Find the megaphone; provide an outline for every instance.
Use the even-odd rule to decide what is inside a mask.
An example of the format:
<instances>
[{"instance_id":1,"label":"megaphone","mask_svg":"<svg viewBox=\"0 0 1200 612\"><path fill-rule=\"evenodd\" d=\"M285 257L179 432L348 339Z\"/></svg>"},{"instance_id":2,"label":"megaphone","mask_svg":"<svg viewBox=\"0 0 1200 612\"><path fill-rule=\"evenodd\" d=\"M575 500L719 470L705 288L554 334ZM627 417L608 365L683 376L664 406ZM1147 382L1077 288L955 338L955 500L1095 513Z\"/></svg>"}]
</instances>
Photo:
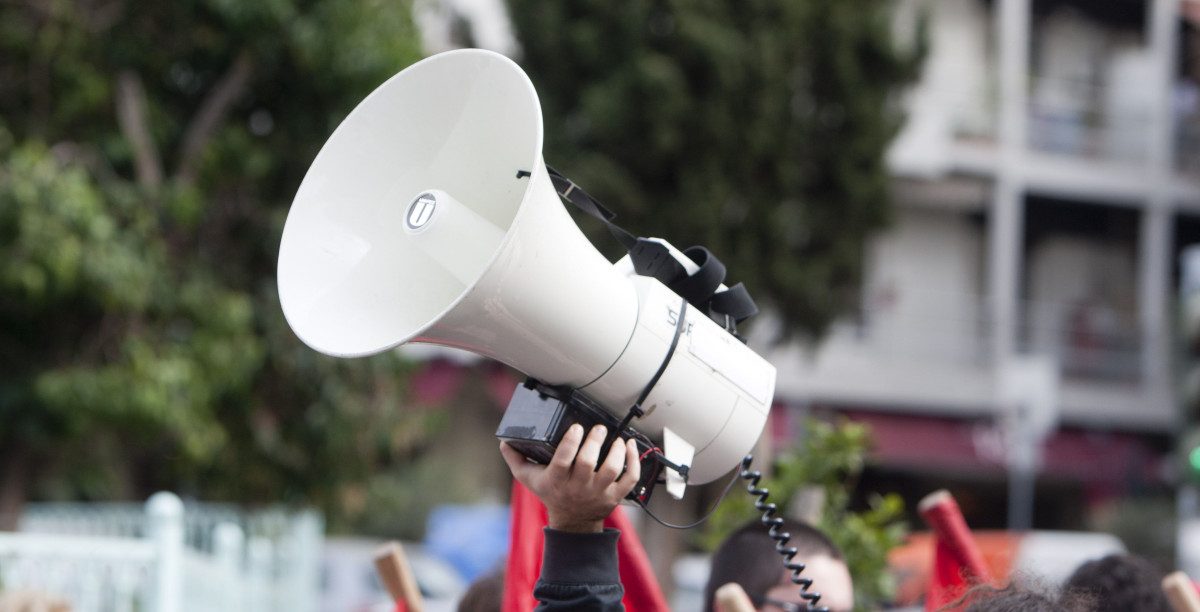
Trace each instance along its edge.
<instances>
[{"instance_id":1,"label":"megaphone","mask_svg":"<svg viewBox=\"0 0 1200 612\"><path fill-rule=\"evenodd\" d=\"M691 308L659 280L638 274L630 256L612 264L592 246L568 214L542 157L543 125L538 98L530 80L514 62L494 52L471 49L446 52L420 61L387 80L352 111L324 145L300 185L284 226L278 265L279 294L286 320L300 339L315 350L337 357L367 356L413 341L461 348L506 363L542 383L535 390L568 389L588 399L602 411L619 418L641 399L633 426L681 470L667 473L668 490L679 498L685 485L709 482L732 469L751 448L763 429L774 392L775 368L698 308ZM683 268L695 272L698 264L663 241L655 240Z\"/></svg>"}]
</instances>

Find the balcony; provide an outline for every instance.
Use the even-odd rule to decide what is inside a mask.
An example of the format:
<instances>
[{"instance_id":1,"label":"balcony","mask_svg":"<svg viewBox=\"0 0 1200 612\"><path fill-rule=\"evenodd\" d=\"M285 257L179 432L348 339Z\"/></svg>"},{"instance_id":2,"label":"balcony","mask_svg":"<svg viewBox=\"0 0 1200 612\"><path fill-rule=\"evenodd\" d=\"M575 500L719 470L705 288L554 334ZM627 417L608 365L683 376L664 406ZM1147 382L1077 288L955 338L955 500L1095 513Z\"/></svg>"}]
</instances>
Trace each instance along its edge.
<instances>
[{"instance_id":1,"label":"balcony","mask_svg":"<svg viewBox=\"0 0 1200 612\"><path fill-rule=\"evenodd\" d=\"M885 412L897 411L966 418L985 418L995 413L997 389L990 349L991 319L985 298L975 294L928 294L906 305L885 295L868 299L859 315L836 325L822 345L815 351L790 344L767 354L779 369L778 396L782 401L824 404ZM1109 426L1157 431L1171 427L1175 417L1171 406L1163 400L1163 390L1150 388L1142 381L1142 339L1135 326L1126 324L1131 315L1078 304L1025 301L1018 305L1022 318L1018 331L1020 352L1051 355L1060 365L1059 401L1062 420L1073 424Z\"/></svg>"},{"instance_id":2,"label":"balcony","mask_svg":"<svg viewBox=\"0 0 1200 612\"><path fill-rule=\"evenodd\" d=\"M1176 75L1176 84L1169 93L1157 86L1158 58L1148 39L1147 2L1094 3L1078 0L1034 0L1027 33L1030 48L1024 107L1024 152L1014 163L1030 191L1066 197L1082 197L1138 205L1152 195L1145 177L1153 160L1151 134L1162 113L1173 108L1175 170L1179 173L1172 186L1174 199L1185 200L1200 195L1200 84L1194 67ZM930 4L929 53L919 82L906 97L907 122L888 155L891 168L900 175L929 178L956 174L994 176L1003 164L997 147L1001 110L994 3L971 0L942 1ZM1177 43L1181 51L1194 43L1195 29L1186 29Z\"/></svg>"},{"instance_id":3,"label":"balcony","mask_svg":"<svg viewBox=\"0 0 1200 612\"><path fill-rule=\"evenodd\" d=\"M1147 126L1151 125L1153 100L1147 97L1145 85L1126 78L1114 78L1113 82L1127 84L1120 86L1108 86L1096 81L1041 78L1034 78L1028 109L1027 147L1035 152L1141 167L1147 163L1150 143ZM1137 59L1129 64L1138 70L1150 68Z\"/></svg>"},{"instance_id":4,"label":"balcony","mask_svg":"<svg viewBox=\"0 0 1200 612\"><path fill-rule=\"evenodd\" d=\"M1142 376L1142 341L1137 327L1138 319L1135 312L1123 312L1103 302L1082 300L1073 302L1046 302L1024 301L1022 305L1023 323L1019 332L1021 353L1049 355L1059 363L1062 380L1079 384L1103 383L1134 387L1140 384Z\"/></svg>"},{"instance_id":5,"label":"balcony","mask_svg":"<svg viewBox=\"0 0 1200 612\"><path fill-rule=\"evenodd\" d=\"M860 313L835 325L817 349L788 344L768 354L779 370L777 396L786 401L816 402L883 410L898 410L960 416L989 413L992 382L986 328L987 318L981 315L983 304L977 295L924 292L919 296L908 290L902 295L884 288L867 292Z\"/></svg>"},{"instance_id":6,"label":"balcony","mask_svg":"<svg viewBox=\"0 0 1200 612\"><path fill-rule=\"evenodd\" d=\"M1176 86L1174 103L1175 115L1175 168L1177 172L1195 179L1200 177L1200 84L1188 79L1181 79Z\"/></svg>"}]
</instances>

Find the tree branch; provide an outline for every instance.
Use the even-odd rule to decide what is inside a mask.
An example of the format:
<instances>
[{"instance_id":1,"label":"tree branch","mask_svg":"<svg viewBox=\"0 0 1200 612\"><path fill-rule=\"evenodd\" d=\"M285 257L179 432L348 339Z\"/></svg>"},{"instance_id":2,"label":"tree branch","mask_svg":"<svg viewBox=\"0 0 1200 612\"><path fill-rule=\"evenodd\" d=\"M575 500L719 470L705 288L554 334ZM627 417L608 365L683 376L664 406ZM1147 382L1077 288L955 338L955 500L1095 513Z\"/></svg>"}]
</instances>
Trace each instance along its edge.
<instances>
[{"instance_id":1,"label":"tree branch","mask_svg":"<svg viewBox=\"0 0 1200 612\"><path fill-rule=\"evenodd\" d=\"M158 152L150 132L146 108L146 96L140 77L130 70L123 70L118 74L116 92L116 107L118 121L121 131L133 150L137 183L147 190L155 190L161 185L163 173Z\"/></svg>"},{"instance_id":2,"label":"tree branch","mask_svg":"<svg viewBox=\"0 0 1200 612\"><path fill-rule=\"evenodd\" d=\"M229 68L204 99L199 109L188 125L181 148L179 163L175 176L181 183L190 184L196 180L199 169L199 164L205 148L225 118L234 102L241 97L249 82L253 71L252 61L248 52L242 50Z\"/></svg>"}]
</instances>

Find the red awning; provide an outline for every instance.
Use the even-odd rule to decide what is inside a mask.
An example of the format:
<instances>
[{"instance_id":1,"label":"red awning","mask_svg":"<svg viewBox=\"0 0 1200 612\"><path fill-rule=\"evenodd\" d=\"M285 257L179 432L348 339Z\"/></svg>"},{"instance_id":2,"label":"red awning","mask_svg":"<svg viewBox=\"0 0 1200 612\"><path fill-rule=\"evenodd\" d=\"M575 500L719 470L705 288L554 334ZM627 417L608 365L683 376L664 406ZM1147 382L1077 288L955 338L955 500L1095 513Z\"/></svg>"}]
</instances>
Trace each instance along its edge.
<instances>
[{"instance_id":1,"label":"red awning","mask_svg":"<svg viewBox=\"0 0 1200 612\"><path fill-rule=\"evenodd\" d=\"M873 434L872 461L889 466L943 472L968 472L1002 475L1005 470L1005 444L999 430L994 424L984 421L883 413L859 410L838 412L852 421L870 426ZM1043 450L1042 474L1072 479L1087 483L1125 479L1155 482L1163 480L1162 465L1165 457L1145 437L1129 432L1102 432L1073 428L1063 428L1051 435Z\"/></svg>"}]
</instances>

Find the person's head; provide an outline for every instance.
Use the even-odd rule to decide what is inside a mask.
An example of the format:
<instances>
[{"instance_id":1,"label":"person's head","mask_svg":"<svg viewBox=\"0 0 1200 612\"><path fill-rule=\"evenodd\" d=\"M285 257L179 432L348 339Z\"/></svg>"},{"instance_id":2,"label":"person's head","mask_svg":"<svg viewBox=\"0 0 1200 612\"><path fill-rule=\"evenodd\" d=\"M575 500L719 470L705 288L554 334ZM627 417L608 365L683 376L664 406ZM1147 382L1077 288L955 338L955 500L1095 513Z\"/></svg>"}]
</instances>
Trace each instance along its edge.
<instances>
[{"instance_id":1,"label":"person's head","mask_svg":"<svg viewBox=\"0 0 1200 612\"><path fill-rule=\"evenodd\" d=\"M1053 596L1036 591L1010 585L1001 589L988 586L981 586L971 589L959 600L940 609L967 612L1091 612L1093 602L1091 598L1073 593Z\"/></svg>"},{"instance_id":2,"label":"person's head","mask_svg":"<svg viewBox=\"0 0 1200 612\"><path fill-rule=\"evenodd\" d=\"M769 537L768 529L757 519L746 524L729 536L713 555L709 578L705 591L705 611L712 612L714 593L720 587L731 582L738 583L760 610L776 611L781 608L769 602L802 603L799 587L790 581L791 574L783 567L783 558L775 551L775 541ZM801 576L813 580L810 590L821 593L820 604L835 612L847 611L853 608L854 599L852 581L840 550L820 531L806 524L786 519L779 530L792 534L787 546L798 549L794 560L807 565Z\"/></svg>"},{"instance_id":3,"label":"person's head","mask_svg":"<svg viewBox=\"0 0 1200 612\"><path fill-rule=\"evenodd\" d=\"M504 573L500 571L492 571L478 578L471 584L457 606L457 612L500 612L504 586Z\"/></svg>"},{"instance_id":4,"label":"person's head","mask_svg":"<svg viewBox=\"0 0 1200 612\"><path fill-rule=\"evenodd\" d=\"M1171 612L1171 607L1161 588L1161 581L1165 575L1146 559L1134 555L1114 554L1100 559L1087 562L1078 567L1068 580L1065 589L1094 595L1098 612L1105 612L1111 610L1135 610L1149 612Z\"/></svg>"}]
</instances>

